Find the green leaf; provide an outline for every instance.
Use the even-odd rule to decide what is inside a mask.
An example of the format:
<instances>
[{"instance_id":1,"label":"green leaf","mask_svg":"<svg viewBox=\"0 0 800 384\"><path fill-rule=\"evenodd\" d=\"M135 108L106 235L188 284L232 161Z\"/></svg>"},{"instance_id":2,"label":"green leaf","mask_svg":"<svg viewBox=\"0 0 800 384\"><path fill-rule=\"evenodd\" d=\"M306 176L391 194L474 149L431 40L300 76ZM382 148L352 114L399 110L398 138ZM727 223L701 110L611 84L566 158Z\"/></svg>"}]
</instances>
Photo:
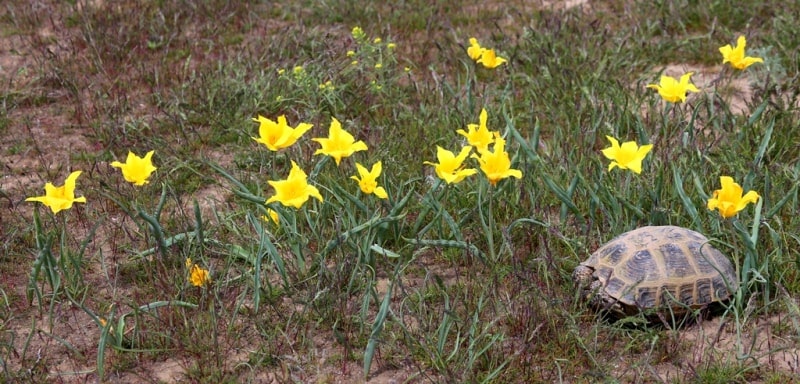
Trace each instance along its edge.
<instances>
[{"instance_id":1,"label":"green leaf","mask_svg":"<svg viewBox=\"0 0 800 384\"><path fill-rule=\"evenodd\" d=\"M389 311L389 306L391 299L393 288L393 284L390 284L388 287L383 299L382 303L372 327L372 330L364 354L363 366L365 381L368 377L377 344L380 334Z\"/></svg>"},{"instance_id":2,"label":"green leaf","mask_svg":"<svg viewBox=\"0 0 800 384\"><path fill-rule=\"evenodd\" d=\"M686 211L692 219L694 228L698 229L702 229L702 223L700 219L699 214L696 207L687 194L683 188L683 180L677 168L673 166L674 187L680 198Z\"/></svg>"},{"instance_id":3,"label":"green leaf","mask_svg":"<svg viewBox=\"0 0 800 384\"><path fill-rule=\"evenodd\" d=\"M384 256L392 258L399 258L401 255L389 250L382 247L376 244L374 244L369 247L372 251Z\"/></svg>"},{"instance_id":4,"label":"green leaf","mask_svg":"<svg viewBox=\"0 0 800 384\"><path fill-rule=\"evenodd\" d=\"M583 221L583 217L580 210L572 201L569 194L563 189L559 186L546 174L542 174L542 178L546 185L558 198L561 202L563 207L567 208L574 214L577 219L581 222Z\"/></svg>"}]
</instances>

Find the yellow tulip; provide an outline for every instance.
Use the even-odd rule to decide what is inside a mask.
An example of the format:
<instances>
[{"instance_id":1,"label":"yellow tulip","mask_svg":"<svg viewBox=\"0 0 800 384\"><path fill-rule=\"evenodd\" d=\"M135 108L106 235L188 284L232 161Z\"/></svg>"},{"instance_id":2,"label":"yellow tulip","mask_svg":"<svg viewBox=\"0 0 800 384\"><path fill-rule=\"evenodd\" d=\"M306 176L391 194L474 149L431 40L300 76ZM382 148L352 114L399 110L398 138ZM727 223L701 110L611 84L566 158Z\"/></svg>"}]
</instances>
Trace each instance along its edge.
<instances>
[{"instance_id":1,"label":"yellow tulip","mask_svg":"<svg viewBox=\"0 0 800 384\"><path fill-rule=\"evenodd\" d=\"M322 146L314 154L322 154L330 156L334 158L338 167L342 158L351 156L354 152L367 150L367 145L362 141L355 141L354 136L342 129L340 122L336 119L332 117L332 122L329 129L329 136L326 138L314 138L311 140L317 142Z\"/></svg>"},{"instance_id":2,"label":"yellow tulip","mask_svg":"<svg viewBox=\"0 0 800 384\"><path fill-rule=\"evenodd\" d=\"M253 121L259 122L259 133L260 137L250 137L255 141L264 145L271 151L277 151L281 149L286 148L294 144L302 135L314 126L306 123L300 123L295 129L289 126L284 115L279 116L277 122L260 115L255 119L254 117Z\"/></svg>"},{"instance_id":3,"label":"yellow tulip","mask_svg":"<svg viewBox=\"0 0 800 384\"><path fill-rule=\"evenodd\" d=\"M470 38L469 41L470 45L467 49L467 52L470 58L476 61L480 58L482 54L484 49L480 46L476 38Z\"/></svg>"},{"instance_id":4,"label":"yellow tulip","mask_svg":"<svg viewBox=\"0 0 800 384\"><path fill-rule=\"evenodd\" d=\"M56 214L62 210L70 209L75 202L86 203L85 197L75 197L74 192L76 184L76 180L82 171L74 171L67 177L63 186L56 187L49 182L45 184L45 196L29 197L25 201L40 202L47 206L52 210L53 214Z\"/></svg>"},{"instance_id":5,"label":"yellow tulip","mask_svg":"<svg viewBox=\"0 0 800 384\"><path fill-rule=\"evenodd\" d=\"M209 283L211 279L210 280L210 275L208 270L200 267L197 264L192 265L188 279L190 283L196 287L201 287Z\"/></svg>"},{"instance_id":6,"label":"yellow tulip","mask_svg":"<svg viewBox=\"0 0 800 384\"><path fill-rule=\"evenodd\" d=\"M690 77L694 74L691 72L685 74L678 80L669 76L661 76L660 83L647 85L647 88L656 89L660 95L665 101L673 103L685 102L687 92L699 92L695 85L690 82Z\"/></svg>"},{"instance_id":7,"label":"yellow tulip","mask_svg":"<svg viewBox=\"0 0 800 384\"><path fill-rule=\"evenodd\" d=\"M654 145L650 144L639 146L633 141L629 141L624 143L620 146L619 142L614 138L610 136L605 136L611 143L611 147L601 150L604 156L611 160L608 170L610 171L616 167L623 169L628 169L637 174L641 173L642 162Z\"/></svg>"},{"instance_id":8,"label":"yellow tulip","mask_svg":"<svg viewBox=\"0 0 800 384\"><path fill-rule=\"evenodd\" d=\"M271 181L267 181L276 191L275 195L266 200L265 204L269 204L273 202L279 202L285 206L291 206L299 209L311 196L322 202L323 198L316 187L312 186L307 183L307 174L292 160L292 167L286 180Z\"/></svg>"},{"instance_id":9,"label":"yellow tulip","mask_svg":"<svg viewBox=\"0 0 800 384\"><path fill-rule=\"evenodd\" d=\"M476 150L480 153L486 150L490 144L494 143L494 136L492 132L488 130L487 123L488 116L486 110L482 109L480 116L479 124L468 124L467 131L461 129L456 131L459 134L465 137L470 145L476 148Z\"/></svg>"},{"instance_id":10,"label":"yellow tulip","mask_svg":"<svg viewBox=\"0 0 800 384\"><path fill-rule=\"evenodd\" d=\"M387 193L383 187L378 186L377 179L380 175L382 171L382 163L379 161L372 166L372 169L368 171L365 167L358 163L356 163L357 172L359 173L359 176L351 176L351 179L357 181L362 192L366 194L373 194L382 199L388 198Z\"/></svg>"},{"instance_id":11,"label":"yellow tulip","mask_svg":"<svg viewBox=\"0 0 800 384\"><path fill-rule=\"evenodd\" d=\"M480 58L476 61L481 64L486 68L493 69L507 62L506 58L498 57L493 49L485 49L482 54Z\"/></svg>"},{"instance_id":12,"label":"yellow tulip","mask_svg":"<svg viewBox=\"0 0 800 384\"><path fill-rule=\"evenodd\" d=\"M423 163L434 166L437 176L449 184L455 184L467 177L475 174L478 171L472 168L463 169L462 165L472 149L471 146L464 146L458 156L453 153L437 145L437 158L440 163L434 163L426 161Z\"/></svg>"},{"instance_id":13,"label":"yellow tulip","mask_svg":"<svg viewBox=\"0 0 800 384\"><path fill-rule=\"evenodd\" d=\"M741 70L743 70L755 63L763 63L763 58L745 56L746 37L742 35L738 38L736 47L733 47L729 44L719 48L720 53L723 55L723 64L730 63L732 67Z\"/></svg>"},{"instance_id":14,"label":"yellow tulip","mask_svg":"<svg viewBox=\"0 0 800 384\"><path fill-rule=\"evenodd\" d=\"M739 211L743 210L748 204L757 202L760 197L756 191L750 191L743 195L743 190L741 186L734 182L733 178L726 176L720 176L720 182L722 188L714 191L712 196L707 203L707 209L712 210L717 209L723 218L729 218L737 215Z\"/></svg>"},{"instance_id":15,"label":"yellow tulip","mask_svg":"<svg viewBox=\"0 0 800 384\"><path fill-rule=\"evenodd\" d=\"M499 134L495 134L494 146L493 151L485 150L478 156L473 154L472 157L476 158L480 164L480 168L493 187L498 181L508 177L514 177L518 179L522 178L522 171L515 169L511 169L511 162L508 154L505 150L505 140Z\"/></svg>"},{"instance_id":16,"label":"yellow tulip","mask_svg":"<svg viewBox=\"0 0 800 384\"><path fill-rule=\"evenodd\" d=\"M280 226L280 218L278 214L275 210L268 208L266 209L267 213L267 214L261 216L261 219L266 222L270 222L277 226Z\"/></svg>"},{"instance_id":17,"label":"yellow tulip","mask_svg":"<svg viewBox=\"0 0 800 384\"><path fill-rule=\"evenodd\" d=\"M151 150L142 158L130 151L128 153L127 158L125 163L115 161L110 164L112 167L119 168L121 171L125 180L137 186L141 186L148 183L149 176L157 169L152 162L152 157L155 152Z\"/></svg>"}]
</instances>

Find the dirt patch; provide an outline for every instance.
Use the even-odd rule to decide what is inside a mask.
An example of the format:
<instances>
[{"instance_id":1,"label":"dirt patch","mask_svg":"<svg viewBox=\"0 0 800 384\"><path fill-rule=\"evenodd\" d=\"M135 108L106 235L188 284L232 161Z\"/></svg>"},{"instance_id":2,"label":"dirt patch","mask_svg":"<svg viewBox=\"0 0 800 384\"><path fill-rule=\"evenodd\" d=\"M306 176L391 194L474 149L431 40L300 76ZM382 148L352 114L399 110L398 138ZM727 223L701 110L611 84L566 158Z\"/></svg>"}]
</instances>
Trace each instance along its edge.
<instances>
[{"instance_id":1,"label":"dirt patch","mask_svg":"<svg viewBox=\"0 0 800 384\"><path fill-rule=\"evenodd\" d=\"M768 317L754 320L753 324L742 327L745 331L737 335L735 324L731 323L730 317L725 318L719 317L701 322L676 331L669 331L665 333L666 338L659 340L648 350L638 356L628 356L617 363L619 370L614 376L621 379L639 382L648 377L664 383L676 381L693 380L706 370L721 367L733 367L738 370L795 375L800 374L800 354L792 335L775 331L785 328L790 320L784 315L773 315ZM631 374L632 366L642 370L637 374ZM659 362L659 355L667 358Z\"/></svg>"},{"instance_id":2,"label":"dirt patch","mask_svg":"<svg viewBox=\"0 0 800 384\"><path fill-rule=\"evenodd\" d=\"M37 187L36 195L42 194L45 182L49 181L59 185L72 169L72 155L92 150L92 146L82 130L71 126L66 117L57 111L38 108L40 109L16 111L10 118L20 122L9 126L7 134L10 140L5 143L8 147L4 153L0 153L0 162L3 166L4 174L0 181L0 189L15 195L24 191L30 193L31 187ZM48 180L43 180L40 173L43 169L54 178ZM14 196L19 199L23 196Z\"/></svg>"},{"instance_id":3,"label":"dirt patch","mask_svg":"<svg viewBox=\"0 0 800 384\"><path fill-rule=\"evenodd\" d=\"M563 0L561 1L542 1L541 8L557 10L571 9L573 8L586 6L590 5L588 0Z\"/></svg>"},{"instance_id":4,"label":"dirt patch","mask_svg":"<svg viewBox=\"0 0 800 384\"><path fill-rule=\"evenodd\" d=\"M748 115L750 112L748 105L752 100L753 96L752 82L746 72L733 72L728 68L721 66L708 67L686 64L669 64L662 69L662 74L677 78L689 72L693 73L691 80L702 92L710 93L717 92L729 106L731 111L738 114Z\"/></svg>"},{"instance_id":5,"label":"dirt patch","mask_svg":"<svg viewBox=\"0 0 800 384\"><path fill-rule=\"evenodd\" d=\"M11 36L6 38L0 39L0 78L6 79L6 82L15 87L18 87L20 83L24 84L30 81L33 71L27 68L33 64L28 56L23 52L19 52L17 47L23 47L22 38L18 36Z\"/></svg>"},{"instance_id":6,"label":"dirt patch","mask_svg":"<svg viewBox=\"0 0 800 384\"><path fill-rule=\"evenodd\" d=\"M100 334L100 329L85 312L73 306L67 305L63 306L57 305L52 318L46 313L29 317L26 321L10 328L19 338L20 344L15 346L21 355L19 360L6 361L14 371L19 370L24 363L26 367L31 367L35 371L43 372L47 378L64 382L82 381L94 375L96 364L96 347ZM30 341L28 348L24 348L23 343L28 337Z\"/></svg>"},{"instance_id":7,"label":"dirt patch","mask_svg":"<svg viewBox=\"0 0 800 384\"><path fill-rule=\"evenodd\" d=\"M182 363L173 359L168 359L162 362L154 363L151 368L154 373L154 378L162 382L172 383L177 382L183 378L185 374L185 369Z\"/></svg>"},{"instance_id":8,"label":"dirt patch","mask_svg":"<svg viewBox=\"0 0 800 384\"><path fill-rule=\"evenodd\" d=\"M228 189L218 184L207 185L191 194L191 197L184 199L184 211L193 218L193 202L196 201L200 210L205 225L206 224L215 225L219 224L218 218L219 208L231 207L226 203L232 194Z\"/></svg>"}]
</instances>

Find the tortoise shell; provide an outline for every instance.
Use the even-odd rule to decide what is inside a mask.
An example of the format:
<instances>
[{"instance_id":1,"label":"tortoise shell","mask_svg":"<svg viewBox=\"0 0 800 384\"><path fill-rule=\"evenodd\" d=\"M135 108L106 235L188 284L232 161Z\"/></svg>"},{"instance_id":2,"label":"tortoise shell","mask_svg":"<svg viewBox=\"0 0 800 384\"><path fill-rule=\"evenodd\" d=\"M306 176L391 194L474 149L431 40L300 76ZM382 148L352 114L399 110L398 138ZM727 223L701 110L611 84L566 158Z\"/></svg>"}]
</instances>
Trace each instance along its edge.
<instances>
[{"instance_id":1,"label":"tortoise shell","mask_svg":"<svg viewBox=\"0 0 800 384\"><path fill-rule=\"evenodd\" d=\"M735 269L727 257L709 244L709 240L700 233L684 228L673 226L648 226L624 233L602 246L576 268L573 276L583 288L583 299L592 299L593 303L608 308L617 313L632 314L644 309L671 309L679 314L690 308L700 308L710 304L728 299L738 287Z\"/></svg>"}]
</instances>

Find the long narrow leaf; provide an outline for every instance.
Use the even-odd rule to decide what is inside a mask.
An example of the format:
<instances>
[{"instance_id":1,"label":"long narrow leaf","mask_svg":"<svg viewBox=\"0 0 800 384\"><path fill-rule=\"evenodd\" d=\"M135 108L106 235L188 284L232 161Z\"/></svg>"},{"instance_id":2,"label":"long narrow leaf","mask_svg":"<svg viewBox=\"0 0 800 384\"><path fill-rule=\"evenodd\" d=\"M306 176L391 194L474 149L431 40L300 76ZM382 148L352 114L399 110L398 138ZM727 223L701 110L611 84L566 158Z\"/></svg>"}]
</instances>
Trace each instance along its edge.
<instances>
[{"instance_id":1,"label":"long narrow leaf","mask_svg":"<svg viewBox=\"0 0 800 384\"><path fill-rule=\"evenodd\" d=\"M156 240L158 247L159 252L161 252L162 257L166 257L168 246L164 237L163 229L156 217L151 216L139 208L138 211L139 216L147 222Z\"/></svg>"},{"instance_id":2,"label":"long narrow leaf","mask_svg":"<svg viewBox=\"0 0 800 384\"><path fill-rule=\"evenodd\" d=\"M213 169L232 183L241 191L245 192L250 193L247 186L234 177L223 168L215 163L208 161L204 163Z\"/></svg>"},{"instance_id":3,"label":"long narrow leaf","mask_svg":"<svg viewBox=\"0 0 800 384\"><path fill-rule=\"evenodd\" d=\"M534 162L539 160L539 158L535 151L531 146L526 139L522 137L518 130L515 127L513 121L509 116L505 116L506 122L506 128L511 134L527 156L529 160ZM538 146L538 135L539 125L537 120L534 127L534 137L537 141L532 142L534 146Z\"/></svg>"},{"instance_id":4,"label":"long narrow leaf","mask_svg":"<svg viewBox=\"0 0 800 384\"><path fill-rule=\"evenodd\" d=\"M582 222L583 218L579 209L571 200L569 196L566 191L559 186L546 174L542 174L542 178L546 185L559 199L565 207L566 207Z\"/></svg>"},{"instance_id":5,"label":"long narrow leaf","mask_svg":"<svg viewBox=\"0 0 800 384\"><path fill-rule=\"evenodd\" d=\"M285 289L289 287L288 276L283 258L280 255L276 247L272 242L266 230L264 230L260 220L252 213L248 213L248 219L255 230L259 234L259 247L254 259L249 253L247 257L252 260L254 273L253 279L254 289L254 310L257 314L261 299L261 274L263 259L265 255L269 256L272 263L275 267L282 279Z\"/></svg>"},{"instance_id":6,"label":"long narrow leaf","mask_svg":"<svg viewBox=\"0 0 800 384\"><path fill-rule=\"evenodd\" d=\"M195 218L195 234L199 248L200 254L203 254L204 243L203 222L200 208L198 203L196 199L193 199L194 210Z\"/></svg>"},{"instance_id":7,"label":"long narrow leaf","mask_svg":"<svg viewBox=\"0 0 800 384\"><path fill-rule=\"evenodd\" d=\"M345 241L351 236L370 228L376 227L384 223L397 221L402 219L405 215L386 217L382 217L376 214L373 218L366 222L341 233L333 239L327 242L326 246L321 253L323 256L327 254Z\"/></svg>"},{"instance_id":8,"label":"long narrow leaf","mask_svg":"<svg viewBox=\"0 0 800 384\"><path fill-rule=\"evenodd\" d=\"M800 184L795 184L788 193L771 208L764 216L764 220L769 220L788 202L793 199L795 199L798 191L798 185Z\"/></svg>"},{"instance_id":9,"label":"long narrow leaf","mask_svg":"<svg viewBox=\"0 0 800 384\"><path fill-rule=\"evenodd\" d=\"M365 381L368 377L380 333L384 326L384 323L389 311L389 305L392 294L393 287L393 283L388 285L388 287L383 299L382 303L372 327L372 330L364 354L364 359L363 366Z\"/></svg>"},{"instance_id":10,"label":"long narrow leaf","mask_svg":"<svg viewBox=\"0 0 800 384\"><path fill-rule=\"evenodd\" d=\"M677 168L673 166L674 187L680 198L683 204L684 208L692 219L694 228L701 229L702 224L700 219L699 214L695 206L690 199L686 193L683 187L683 180L679 173Z\"/></svg>"},{"instance_id":11,"label":"long narrow leaf","mask_svg":"<svg viewBox=\"0 0 800 384\"><path fill-rule=\"evenodd\" d=\"M397 253L384 248L376 244L371 244L370 248L373 252L377 253L380 255L392 258L397 258L401 257L401 255Z\"/></svg>"},{"instance_id":12,"label":"long narrow leaf","mask_svg":"<svg viewBox=\"0 0 800 384\"><path fill-rule=\"evenodd\" d=\"M450 248L456 248L466 250L484 260L486 260L486 255L473 244L461 241L438 239L414 239L404 238L405 241L413 245L422 246L428 246Z\"/></svg>"},{"instance_id":13,"label":"long narrow leaf","mask_svg":"<svg viewBox=\"0 0 800 384\"><path fill-rule=\"evenodd\" d=\"M335 196L342 196L346 197L348 201L356 206L360 211L365 213L369 213L369 208L363 203L361 199L350 193L343 188L338 184L334 184L333 187L335 191Z\"/></svg>"},{"instance_id":14,"label":"long narrow leaf","mask_svg":"<svg viewBox=\"0 0 800 384\"><path fill-rule=\"evenodd\" d=\"M754 162L755 167L760 167L768 146L769 146L775 123L774 117L767 126L763 137L758 149Z\"/></svg>"},{"instance_id":15,"label":"long narrow leaf","mask_svg":"<svg viewBox=\"0 0 800 384\"><path fill-rule=\"evenodd\" d=\"M163 239L163 245L167 248L171 247L176 244L178 244L197 235L192 231L177 234L168 238ZM137 258L143 258L153 254L157 251L159 247L153 247L137 253L135 256Z\"/></svg>"}]
</instances>

